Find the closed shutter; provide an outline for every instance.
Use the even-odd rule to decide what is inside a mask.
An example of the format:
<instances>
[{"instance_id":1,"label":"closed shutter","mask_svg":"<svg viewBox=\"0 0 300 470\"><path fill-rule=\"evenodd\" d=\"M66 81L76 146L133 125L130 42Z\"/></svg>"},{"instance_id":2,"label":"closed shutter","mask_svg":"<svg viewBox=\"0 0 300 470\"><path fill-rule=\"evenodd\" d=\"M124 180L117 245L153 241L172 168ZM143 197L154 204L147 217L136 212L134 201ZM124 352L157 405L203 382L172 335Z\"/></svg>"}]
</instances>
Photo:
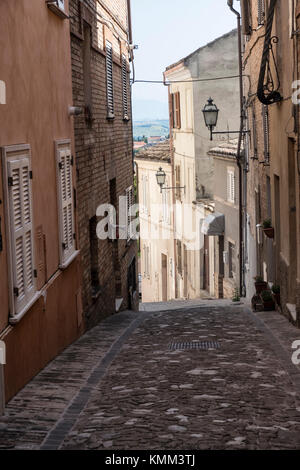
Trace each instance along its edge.
<instances>
[{"instance_id":1,"label":"closed shutter","mask_svg":"<svg viewBox=\"0 0 300 470\"><path fill-rule=\"evenodd\" d=\"M126 190L127 206L127 239L128 241L132 238L134 234L133 234L130 226L132 217L130 213L131 208L134 204L134 200L133 187L131 187Z\"/></svg>"},{"instance_id":2,"label":"closed shutter","mask_svg":"<svg viewBox=\"0 0 300 470\"><path fill-rule=\"evenodd\" d=\"M75 240L74 217L73 186L72 166L73 162L70 149L69 147L61 146L57 145L56 157L57 161L57 172L58 194L59 225L60 235L60 264L63 266L69 259L75 251Z\"/></svg>"},{"instance_id":3,"label":"closed shutter","mask_svg":"<svg viewBox=\"0 0 300 470\"><path fill-rule=\"evenodd\" d=\"M124 120L129 118L128 111L128 93L127 74L127 63L126 58L124 54L122 54L122 85L123 105L123 116Z\"/></svg>"},{"instance_id":4,"label":"closed shutter","mask_svg":"<svg viewBox=\"0 0 300 470\"><path fill-rule=\"evenodd\" d=\"M180 129L181 127L181 119L180 102L180 93L178 92L176 93L175 94L175 101L176 111L175 109L176 115L176 128Z\"/></svg>"},{"instance_id":5,"label":"closed shutter","mask_svg":"<svg viewBox=\"0 0 300 470\"><path fill-rule=\"evenodd\" d=\"M251 107L252 107L252 124L253 142L253 158L257 159L258 155L257 144L257 139L256 120L255 107L254 102Z\"/></svg>"},{"instance_id":6,"label":"closed shutter","mask_svg":"<svg viewBox=\"0 0 300 470\"><path fill-rule=\"evenodd\" d=\"M106 41L106 67L107 89L107 105L108 117L113 119L114 115L114 103L113 82L113 55L112 44L108 41Z\"/></svg>"},{"instance_id":7,"label":"closed shutter","mask_svg":"<svg viewBox=\"0 0 300 470\"><path fill-rule=\"evenodd\" d=\"M242 22L242 30L244 35L249 35L251 34L250 17L250 9L249 0L241 0L241 4Z\"/></svg>"},{"instance_id":8,"label":"closed shutter","mask_svg":"<svg viewBox=\"0 0 300 470\"><path fill-rule=\"evenodd\" d=\"M269 148L269 117L268 106L266 105L262 105L262 116L263 124L264 144L264 162L265 164L269 164L270 157Z\"/></svg>"},{"instance_id":9,"label":"closed shutter","mask_svg":"<svg viewBox=\"0 0 300 470\"><path fill-rule=\"evenodd\" d=\"M262 25L264 23L265 15L265 0L258 0L258 25Z\"/></svg>"},{"instance_id":10,"label":"closed shutter","mask_svg":"<svg viewBox=\"0 0 300 470\"><path fill-rule=\"evenodd\" d=\"M175 182L176 180L175 187L176 185L175 194L177 199L180 199L181 195L180 193L181 179L180 165L177 165L175 168Z\"/></svg>"},{"instance_id":11,"label":"closed shutter","mask_svg":"<svg viewBox=\"0 0 300 470\"><path fill-rule=\"evenodd\" d=\"M11 251L13 291L14 299L14 314L19 314L34 296L36 291L34 273L33 226L32 221L32 194L30 172L30 161L28 156L21 156L19 157L12 157L7 160L8 194L8 200L10 224L10 245Z\"/></svg>"},{"instance_id":12,"label":"closed shutter","mask_svg":"<svg viewBox=\"0 0 300 470\"><path fill-rule=\"evenodd\" d=\"M174 112L173 99L173 95L174 94L170 93L170 88L169 90L169 107L170 125L170 129L173 129L174 127Z\"/></svg>"},{"instance_id":13,"label":"closed shutter","mask_svg":"<svg viewBox=\"0 0 300 470\"><path fill-rule=\"evenodd\" d=\"M234 170L228 170L227 173L227 198L228 202L235 203L235 175Z\"/></svg>"}]
</instances>

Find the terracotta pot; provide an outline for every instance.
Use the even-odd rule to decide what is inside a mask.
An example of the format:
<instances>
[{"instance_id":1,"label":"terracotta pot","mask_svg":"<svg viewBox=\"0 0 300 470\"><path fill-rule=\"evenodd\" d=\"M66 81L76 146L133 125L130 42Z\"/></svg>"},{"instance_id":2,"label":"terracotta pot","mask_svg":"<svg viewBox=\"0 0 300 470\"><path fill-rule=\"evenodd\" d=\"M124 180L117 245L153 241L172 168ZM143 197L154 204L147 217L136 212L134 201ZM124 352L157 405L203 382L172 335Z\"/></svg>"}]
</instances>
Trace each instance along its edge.
<instances>
[{"instance_id":1,"label":"terracotta pot","mask_svg":"<svg viewBox=\"0 0 300 470\"><path fill-rule=\"evenodd\" d=\"M258 281L260 282L255 282L256 293L259 294L263 291L267 289L267 283L264 281Z\"/></svg>"},{"instance_id":2,"label":"terracotta pot","mask_svg":"<svg viewBox=\"0 0 300 470\"><path fill-rule=\"evenodd\" d=\"M272 227L268 228L263 229L263 230L265 234L268 238L274 238L274 228Z\"/></svg>"}]
</instances>

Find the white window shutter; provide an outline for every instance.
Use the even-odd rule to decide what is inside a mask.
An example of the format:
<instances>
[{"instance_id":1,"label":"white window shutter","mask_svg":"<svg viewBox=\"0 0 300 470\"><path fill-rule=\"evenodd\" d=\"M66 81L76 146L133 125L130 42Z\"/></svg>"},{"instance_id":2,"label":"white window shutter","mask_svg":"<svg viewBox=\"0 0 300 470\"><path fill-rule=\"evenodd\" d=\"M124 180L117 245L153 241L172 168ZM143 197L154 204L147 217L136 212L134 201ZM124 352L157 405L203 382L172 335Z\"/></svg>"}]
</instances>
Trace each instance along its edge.
<instances>
[{"instance_id":1,"label":"white window shutter","mask_svg":"<svg viewBox=\"0 0 300 470\"><path fill-rule=\"evenodd\" d=\"M134 204L134 200L133 187L131 186L126 190L127 206L127 239L128 241L133 237L133 233L132 235L131 230L130 225L132 221L132 217L130 214L130 210L131 208Z\"/></svg>"},{"instance_id":2,"label":"white window shutter","mask_svg":"<svg viewBox=\"0 0 300 470\"><path fill-rule=\"evenodd\" d=\"M57 145L56 151L57 169L58 199L59 221L60 243L60 262L61 266L64 266L75 252L75 235L74 212L73 192L72 157L70 148Z\"/></svg>"},{"instance_id":3,"label":"white window shutter","mask_svg":"<svg viewBox=\"0 0 300 470\"><path fill-rule=\"evenodd\" d=\"M8 208L8 212L10 221L10 245L11 257L14 306L14 310L13 314L18 315L36 294L36 284L34 274L33 224L32 221L32 194L30 172L31 172L29 156L24 155L17 157L12 157L7 160Z\"/></svg>"},{"instance_id":4,"label":"white window shutter","mask_svg":"<svg viewBox=\"0 0 300 470\"><path fill-rule=\"evenodd\" d=\"M122 85L123 105L123 116L124 120L129 118L128 111L128 94L127 75L127 62L126 58L124 54L122 54Z\"/></svg>"}]
</instances>

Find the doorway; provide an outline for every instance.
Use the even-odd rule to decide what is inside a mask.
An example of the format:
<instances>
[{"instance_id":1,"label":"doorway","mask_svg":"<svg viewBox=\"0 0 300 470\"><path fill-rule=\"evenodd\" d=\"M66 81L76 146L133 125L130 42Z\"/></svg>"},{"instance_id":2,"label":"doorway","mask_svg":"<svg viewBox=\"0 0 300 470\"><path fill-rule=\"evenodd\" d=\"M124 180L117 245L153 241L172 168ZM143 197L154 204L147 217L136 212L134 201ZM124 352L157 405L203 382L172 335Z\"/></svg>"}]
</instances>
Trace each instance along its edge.
<instances>
[{"instance_id":1,"label":"doorway","mask_svg":"<svg viewBox=\"0 0 300 470\"><path fill-rule=\"evenodd\" d=\"M163 254L161 256L162 276L162 301L165 302L168 300L168 276L167 267L168 265L167 260L167 256Z\"/></svg>"},{"instance_id":2,"label":"doorway","mask_svg":"<svg viewBox=\"0 0 300 470\"><path fill-rule=\"evenodd\" d=\"M209 260L209 236L205 235L204 238L204 284L203 286L205 291L209 292L210 288L210 279Z\"/></svg>"}]
</instances>

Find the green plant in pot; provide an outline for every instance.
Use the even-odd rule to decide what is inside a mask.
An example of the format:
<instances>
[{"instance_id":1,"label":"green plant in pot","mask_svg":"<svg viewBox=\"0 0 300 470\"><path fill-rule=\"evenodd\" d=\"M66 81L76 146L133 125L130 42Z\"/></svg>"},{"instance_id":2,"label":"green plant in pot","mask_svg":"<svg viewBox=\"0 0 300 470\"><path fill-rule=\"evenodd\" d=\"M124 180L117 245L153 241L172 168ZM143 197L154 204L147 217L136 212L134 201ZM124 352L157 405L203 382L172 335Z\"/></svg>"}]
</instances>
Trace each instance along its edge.
<instances>
[{"instance_id":1,"label":"green plant in pot","mask_svg":"<svg viewBox=\"0 0 300 470\"><path fill-rule=\"evenodd\" d=\"M256 276L255 278L254 276L255 283L256 293L259 294L264 290L266 290L267 286L267 282L265 282L261 276Z\"/></svg>"},{"instance_id":2,"label":"green plant in pot","mask_svg":"<svg viewBox=\"0 0 300 470\"><path fill-rule=\"evenodd\" d=\"M268 238L274 238L274 228L272 227L272 223L270 218L264 220L262 226L263 224L263 230L265 234Z\"/></svg>"},{"instance_id":3,"label":"green plant in pot","mask_svg":"<svg viewBox=\"0 0 300 470\"><path fill-rule=\"evenodd\" d=\"M240 298L239 289L237 288L235 288L234 295L232 299L233 302L240 302Z\"/></svg>"},{"instance_id":4,"label":"green plant in pot","mask_svg":"<svg viewBox=\"0 0 300 470\"><path fill-rule=\"evenodd\" d=\"M280 295L280 286L276 284L273 284L272 288L273 298L274 298L277 305L280 306L281 306Z\"/></svg>"},{"instance_id":5,"label":"green plant in pot","mask_svg":"<svg viewBox=\"0 0 300 470\"><path fill-rule=\"evenodd\" d=\"M267 311L271 311L275 309L275 304L273 299L272 294L270 290L263 290L260 295L264 306L264 310Z\"/></svg>"}]
</instances>

